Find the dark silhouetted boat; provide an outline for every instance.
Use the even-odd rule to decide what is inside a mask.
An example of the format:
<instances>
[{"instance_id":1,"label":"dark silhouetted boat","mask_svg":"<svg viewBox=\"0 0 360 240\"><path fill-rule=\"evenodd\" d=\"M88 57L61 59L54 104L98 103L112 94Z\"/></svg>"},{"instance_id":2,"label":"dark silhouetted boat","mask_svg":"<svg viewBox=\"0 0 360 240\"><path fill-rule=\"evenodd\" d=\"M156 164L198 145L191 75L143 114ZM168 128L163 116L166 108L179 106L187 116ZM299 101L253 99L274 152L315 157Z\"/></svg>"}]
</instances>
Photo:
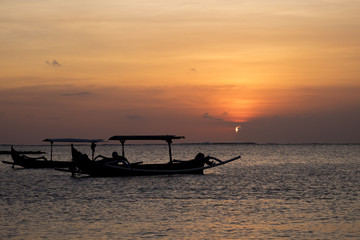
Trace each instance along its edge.
<instances>
[{"instance_id":1,"label":"dark silhouetted boat","mask_svg":"<svg viewBox=\"0 0 360 240\"><path fill-rule=\"evenodd\" d=\"M13 145L11 148L11 155L13 162L5 161L1 161L4 163L13 165L13 167L16 165L25 168L66 168L70 169L74 162L70 161L55 161L52 159L53 151L53 142L67 142L88 143L92 143L93 153L95 149L95 143L103 140L99 139L83 139L63 138L60 139L46 139L42 141L46 142L50 142L51 146L51 152L50 159L48 159L44 156L38 157L30 157L20 153L13 148Z\"/></svg>"},{"instance_id":2,"label":"dark silhouetted boat","mask_svg":"<svg viewBox=\"0 0 360 240\"><path fill-rule=\"evenodd\" d=\"M218 159L213 157L207 156L201 153L197 154L194 159L182 161L172 159L171 146L172 140L184 138L183 136L165 135L155 135L137 136L131 135L133 136L114 136L108 139L111 140L117 140L121 142L122 146L122 156L117 155L115 151L112 157L106 157L99 155L95 159L91 160L87 155L80 152L72 146L72 159L74 163L72 171L72 175L79 174L84 174L95 177L133 176L152 175L188 174L203 174L205 169L216 167L231 162L240 158L240 156L224 161ZM162 164L144 164L141 162L129 163L125 157L124 148L124 143L128 140L163 140L167 142L169 147L169 153L170 161Z\"/></svg>"},{"instance_id":3,"label":"dark silhouetted boat","mask_svg":"<svg viewBox=\"0 0 360 240\"><path fill-rule=\"evenodd\" d=\"M69 162L63 161L56 161L48 160L45 156L37 157L29 157L16 151L12 146L11 149L11 155L13 162L5 161L1 161L4 163L8 164L12 164L14 168L15 165L20 166L24 168L69 168L72 164L72 162L68 161Z\"/></svg>"}]
</instances>

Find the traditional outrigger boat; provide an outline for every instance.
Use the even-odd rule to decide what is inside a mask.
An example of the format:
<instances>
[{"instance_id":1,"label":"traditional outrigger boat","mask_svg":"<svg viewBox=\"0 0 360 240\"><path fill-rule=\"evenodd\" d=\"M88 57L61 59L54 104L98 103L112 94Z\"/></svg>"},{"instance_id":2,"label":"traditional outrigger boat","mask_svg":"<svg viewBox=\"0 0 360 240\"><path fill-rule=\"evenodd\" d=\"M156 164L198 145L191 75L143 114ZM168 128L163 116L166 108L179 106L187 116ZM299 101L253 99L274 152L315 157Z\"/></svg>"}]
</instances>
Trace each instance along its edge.
<instances>
[{"instance_id":1,"label":"traditional outrigger boat","mask_svg":"<svg viewBox=\"0 0 360 240\"><path fill-rule=\"evenodd\" d=\"M205 169L216 167L231 162L240 158L240 156L224 161L199 153L194 159L185 161L175 160L172 158L171 147L172 140L184 138L183 136L165 135L148 135L144 136L114 136L108 139L111 140L118 140L122 145L122 156L113 153L113 157L105 157L100 155L91 161L87 155L80 152L72 146L72 158L74 165L72 171L73 176L76 174L84 174L95 177L133 176L150 175L190 174L202 174ZM170 160L168 163L160 164L144 164L141 162L129 163L125 157L124 145L127 140L163 140L168 143Z\"/></svg>"},{"instance_id":2,"label":"traditional outrigger boat","mask_svg":"<svg viewBox=\"0 0 360 240\"><path fill-rule=\"evenodd\" d=\"M15 165L20 166L24 168L66 168L70 169L73 164L73 161L53 161L53 146L54 142L60 142L65 143L63 142L69 143L67 142L75 143L73 142L80 143L92 143L93 154L94 156L95 147L95 143L103 140L99 139L84 139L64 138L58 139L46 139L42 142L50 142L51 146L51 152L49 161L45 156L37 157L30 157L20 153L13 148L13 145L11 148L11 155L13 162L5 161L1 161L4 163L13 165L13 169Z\"/></svg>"},{"instance_id":3,"label":"traditional outrigger boat","mask_svg":"<svg viewBox=\"0 0 360 240\"><path fill-rule=\"evenodd\" d=\"M45 156L37 157L30 157L23 154L21 154L12 147L11 148L11 155L13 162L3 161L2 162L4 163L13 165L13 169L15 165L20 166L24 168L67 168L71 166L72 162L68 161L69 162L61 161L56 161L48 160Z\"/></svg>"}]
</instances>

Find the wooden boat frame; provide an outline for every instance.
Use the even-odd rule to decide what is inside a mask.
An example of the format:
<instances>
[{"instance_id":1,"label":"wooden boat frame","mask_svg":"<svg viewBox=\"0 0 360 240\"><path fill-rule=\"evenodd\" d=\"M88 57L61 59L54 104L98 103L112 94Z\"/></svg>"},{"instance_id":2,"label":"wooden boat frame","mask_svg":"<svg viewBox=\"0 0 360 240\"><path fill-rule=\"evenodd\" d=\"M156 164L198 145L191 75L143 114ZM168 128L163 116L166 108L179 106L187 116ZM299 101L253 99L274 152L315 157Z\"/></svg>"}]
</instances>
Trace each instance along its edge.
<instances>
[{"instance_id":1,"label":"wooden boat frame","mask_svg":"<svg viewBox=\"0 0 360 240\"><path fill-rule=\"evenodd\" d=\"M6 164L11 164L14 169L15 165L20 166L24 168L69 168L73 165L73 161L53 161L53 146L55 142L70 143L68 142L75 143L73 142L80 143L92 143L93 154L94 156L95 146L95 142L102 142L102 139L85 139L65 138L59 138L55 139L46 139L42 142L50 142L51 148L50 161L45 156L37 157L29 157L23 154L21 154L17 151L11 145L11 155L13 162L7 161L1 161Z\"/></svg>"},{"instance_id":2,"label":"wooden boat frame","mask_svg":"<svg viewBox=\"0 0 360 240\"><path fill-rule=\"evenodd\" d=\"M169 154L170 162L173 162L172 157L171 144L173 139L182 139L186 138L184 136L166 135L125 135L121 136L113 136L108 139L111 140L119 140L122 146L122 156L125 157L125 153L124 146L126 141L129 140L163 140L167 142L169 150Z\"/></svg>"},{"instance_id":3,"label":"wooden boat frame","mask_svg":"<svg viewBox=\"0 0 360 240\"><path fill-rule=\"evenodd\" d=\"M128 176L151 175L189 174L203 174L203 170L226 164L240 158L240 156L224 161L213 157L201 155L198 154L194 159L185 161L175 160L172 157L171 144L174 139L183 139L183 136L165 135L130 135L126 136L114 136L109 138L109 140L119 140L122 146L122 158L126 160L124 147L126 140L163 140L168 143L169 151L169 162L164 164L142 164L142 162L124 164L121 159L108 158L101 156L103 159L99 161L91 161L86 154L82 154L72 146L72 155L75 167L72 172L74 177L76 173L85 174L92 176L99 176L103 177L114 176ZM211 161L215 159L216 163ZM205 166L204 167L205 163L209 165Z\"/></svg>"},{"instance_id":4,"label":"wooden boat frame","mask_svg":"<svg viewBox=\"0 0 360 240\"><path fill-rule=\"evenodd\" d=\"M50 142L51 148L50 160L52 160L53 152L53 145L55 142L66 143L91 143L92 154L92 158L94 158L94 154L97 141L98 142L103 142L103 140L101 139L87 139L69 138L47 138L49 139L44 139L43 142Z\"/></svg>"}]
</instances>

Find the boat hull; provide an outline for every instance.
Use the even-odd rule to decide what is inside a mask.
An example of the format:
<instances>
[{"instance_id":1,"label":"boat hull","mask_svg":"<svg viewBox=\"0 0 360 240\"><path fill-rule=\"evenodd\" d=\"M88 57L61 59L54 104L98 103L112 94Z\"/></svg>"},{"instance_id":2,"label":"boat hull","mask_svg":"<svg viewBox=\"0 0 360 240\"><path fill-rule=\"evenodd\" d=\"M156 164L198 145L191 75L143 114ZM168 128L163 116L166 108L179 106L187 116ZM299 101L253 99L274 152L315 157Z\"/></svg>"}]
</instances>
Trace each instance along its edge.
<instances>
[{"instance_id":1,"label":"boat hull","mask_svg":"<svg viewBox=\"0 0 360 240\"><path fill-rule=\"evenodd\" d=\"M104 164L96 162L89 164L86 166L79 169L81 173L96 177L103 177L126 176L135 176L158 175L185 174L203 174L203 163L179 163L157 164L146 164L134 166L131 164L127 166L123 165L118 165L115 163L108 163Z\"/></svg>"},{"instance_id":2,"label":"boat hull","mask_svg":"<svg viewBox=\"0 0 360 240\"><path fill-rule=\"evenodd\" d=\"M72 156L73 166L69 170L74 177L77 174L85 174L94 177L111 177L134 176L157 175L187 174L204 174L203 170L226 164L241 158L241 156L237 156L231 159L225 161L209 156L205 157L201 152L194 159L186 161L180 161L176 160L163 164L155 164L129 163L126 161L119 159L109 158L103 157L103 159L98 161L90 160L88 156L78 151L72 145ZM209 160L216 160L212 161Z\"/></svg>"},{"instance_id":3,"label":"boat hull","mask_svg":"<svg viewBox=\"0 0 360 240\"><path fill-rule=\"evenodd\" d=\"M103 177L126 176L160 175L183 174L203 174L203 169L204 165L208 158L204 158L191 160L187 161L176 161L163 164L141 164L137 163L133 164L124 164L118 161L111 158L107 158L102 160L96 161L90 160L86 154L83 154L73 148L72 154L74 165L73 173L77 173L86 174L93 177Z\"/></svg>"},{"instance_id":4,"label":"boat hull","mask_svg":"<svg viewBox=\"0 0 360 240\"><path fill-rule=\"evenodd\" d=\"M72 166L72 162L58 161L49 161L44 157L38 158L34 158L28 157L24 155L19 154L17 151L12 148L11 149L11 155L13 162L13 163L8 162L4 162L4 163L11 164L23 167L24 168L69 168Z\"/></svg>"}]
</instances>

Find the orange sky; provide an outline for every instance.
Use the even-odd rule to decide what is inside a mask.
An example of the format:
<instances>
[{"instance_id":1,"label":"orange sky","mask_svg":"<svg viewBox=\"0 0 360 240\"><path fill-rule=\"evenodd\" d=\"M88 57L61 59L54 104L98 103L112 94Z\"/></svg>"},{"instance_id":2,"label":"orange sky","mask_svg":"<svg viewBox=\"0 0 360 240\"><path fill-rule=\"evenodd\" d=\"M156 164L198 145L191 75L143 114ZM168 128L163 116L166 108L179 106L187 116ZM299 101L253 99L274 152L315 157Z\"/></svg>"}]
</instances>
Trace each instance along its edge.
<instances>
[{"instance_id":1,"label":"orange sky","mask_svg":"<svg viewBox=\"0 0 360 240\"><path fill-rule=\"evenodd\" d=\"M0 143L39 143L43 138L56 137L77 137L106 138L118 134L171 134L186 135L186 142L239 142L243 141L266 142L360 142L360 78L360 2L355 0L295 1L284 0L270 1L233 1L229 0L191 1L178 0L172 1L81 1L1 0L0 8ZM235 134L235 128L239 124L242 128Z\"/></svg>"}]
</instances>

